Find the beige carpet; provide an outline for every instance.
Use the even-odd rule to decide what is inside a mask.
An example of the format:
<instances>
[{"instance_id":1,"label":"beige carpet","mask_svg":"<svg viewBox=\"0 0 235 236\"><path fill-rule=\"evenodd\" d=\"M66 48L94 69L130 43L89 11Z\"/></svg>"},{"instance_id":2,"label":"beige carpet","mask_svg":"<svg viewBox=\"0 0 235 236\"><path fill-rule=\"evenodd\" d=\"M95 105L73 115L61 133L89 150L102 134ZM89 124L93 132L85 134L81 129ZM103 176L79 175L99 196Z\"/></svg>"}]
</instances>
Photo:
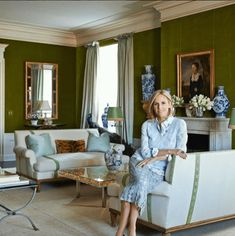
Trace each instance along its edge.
<instances>
[{"instance_id":1,"label":"beige carpet","mask_svg":"<svg viewBox=\"0 0 235 236\"><path fill-rule=\"evenodd\" d=\"M81 185L81 198L77 199L75 196L75 187L74 183L62 182L63 183L43 184L41 192L37 194L32 204L21 212L30 216L40 231L34 231L24 217L14 216L7 219L0 223L0 235L23 236L55 235L61 236L65 235L88 236L114 236L116 229L110 226L109 213L107 209L101 208L101 190L85 185ZM196 236L200 235L211 236L231 236L235 235L235 220L230 220L230 221L208 225L193 229L179 232L172 234L172 236ZM24 190L0 192L0 202L14 209L26 201L31 193L31 189L26 189ZM142 226L137 226L137 236L160 236L161 234L155 231ZM0 212L0 216L4 216L2 212Z\"/></svg>"}]
</instances>

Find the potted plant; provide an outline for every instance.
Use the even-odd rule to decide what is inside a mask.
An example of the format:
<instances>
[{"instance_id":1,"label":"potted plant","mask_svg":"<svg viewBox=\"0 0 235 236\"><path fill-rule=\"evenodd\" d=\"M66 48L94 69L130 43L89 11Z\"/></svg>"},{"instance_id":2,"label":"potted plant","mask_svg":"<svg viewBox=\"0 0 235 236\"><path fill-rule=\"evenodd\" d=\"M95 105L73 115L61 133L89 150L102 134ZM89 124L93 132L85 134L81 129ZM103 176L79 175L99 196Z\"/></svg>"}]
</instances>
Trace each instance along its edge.
<instances>
[{"instance_id":1,"label":"potted plant","mask_svg":"<svg viewBox=\"0 0 235 236\"><path fill-rule=\"evenodd\" d=\"M189 102L189 109L193 109L195 112L195 116L198 117L203 117L203 112L207 110L211 110L213 106L213 101L210 100L210 98L201 94L197 95L195 95Z\"/></svg>"},{"instance_id":2,"label":"potted plant","mask_svg":"<svg viewBox=\"0 0 235 236\"><path fill-rule=\"evenodd\" d=\"M31 120L31 124L33 125L37 125L39 116L38 113L32 113L30 120Z\"/></svg>"},{"instance_id":3,"label":"potted plant","mask_svg":"<svg viewBox=\"0 0 235 236\"><path fill-rule=\"evenodd\" d=\"M176 111L177 107L182 107L184 103L184 98L183 97L179 97L175 95L172 95L172 104L174 108L174 114L176 114Z\"/></svg>"}]
</instances>

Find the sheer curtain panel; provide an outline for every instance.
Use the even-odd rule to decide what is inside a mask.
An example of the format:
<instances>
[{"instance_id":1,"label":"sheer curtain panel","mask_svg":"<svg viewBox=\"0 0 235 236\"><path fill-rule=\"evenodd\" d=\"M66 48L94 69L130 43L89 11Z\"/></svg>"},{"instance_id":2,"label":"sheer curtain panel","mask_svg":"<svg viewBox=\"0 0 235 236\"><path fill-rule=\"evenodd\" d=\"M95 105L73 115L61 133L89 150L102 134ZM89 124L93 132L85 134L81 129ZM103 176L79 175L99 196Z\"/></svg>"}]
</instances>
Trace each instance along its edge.
<instances>
[{"instance_id":1,"label":"sheer curtain panel","mask_svg":"<svg viewBox=\"0 0 235 236\"><path fill-rule=\"evenodd\" d=\"M133 67L133 34L126 34L118 37L118 104L123 110L124 117L123 128L123 132L122 136L128 144L133 144L133 122L134 104L133 100L134 100L134 78Z\"/></svg>"},{"instance_id":2,"label":"sheer curtain panel","mask_svg":"<svg viewBox=\"0 0 235 236\"><path fill-rule=\"evenodd\" d=\"M97 122L98 120L98 113L97 109L98 109L97 88L97 81L99 53L99 46L98 42L95 42L87 46L86 59L85 71L84 75L83 96L82 104L81 121L80 128L86 128L87 126L87 117L89 113L93 116L92 117L93 122Z\"/></svg>"}]
</instances>

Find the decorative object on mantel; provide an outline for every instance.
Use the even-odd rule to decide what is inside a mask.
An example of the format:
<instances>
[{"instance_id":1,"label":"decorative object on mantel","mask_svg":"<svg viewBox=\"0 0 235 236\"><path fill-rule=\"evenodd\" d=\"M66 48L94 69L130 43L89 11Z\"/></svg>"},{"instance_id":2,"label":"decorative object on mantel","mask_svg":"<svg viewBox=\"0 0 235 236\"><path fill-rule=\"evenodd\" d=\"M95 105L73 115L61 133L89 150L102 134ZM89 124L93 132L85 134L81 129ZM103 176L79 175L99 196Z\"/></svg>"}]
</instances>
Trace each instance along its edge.
<instances>
[{"instance_id":1,"label":"decorative object on mantel","mask_svg":"<svg viewBox=\"0 0 235 236\"><path fill-rule=\"evenodd\" d=\"M218 86L218 91L216 96L214 97L213 102L214 102L213 109L216 114L216 118L226 118L226 112L227 112L230 105L229 101L224 91L224 86Z\"/></svg>"},{"instance_id":2,"label":"decorative object on mantel","mask_svg":"<svg viewBox=\"0 0 235 236\"><path fill-rule=\"evenodd\" d=\"M203 117L203 112L207 110L211 110L213 105L213 101L211 101L208 97L201 94L199 95L195 95L189 102L189 108L194 110L195 112L195 116L198 117Z\"/></svg>"},{"instance_id":3,"label":"decorative object on mantel","mask_svg":"<svg viewBox=\"0 0 235 236\"><path fill-rule=\"evenodd\" d=\"M229 128L231 129L235 129L235 108L232 108L232 111L229 123Z\"/></svg>"},{"instance_id":4,"label":"decorative object on mantel","mask_svg":"<svg viewBox=\"0 0 235 236\"><path fill-rule=\"evenodd\" d=\"M177 108L182 107L184 103L184 98L183 97L179 97L175 95L172 95L172 104L174 108L174 112L176 115Z\"/></svg>"},{"instance_id":5,"label":"decorative object on mantel","mask_svg":"<svg viewBox=\"0 0 235 236\"><path fill-rule=\"evenodd\" d=\"M148 101L154 92L155 90L155 84L156 76L153 74L152 69L152 65L145 65L145 71L146 73L142 75L141 79L142 81L142 93L143 101Z\"/></svg>"}]
</instances>

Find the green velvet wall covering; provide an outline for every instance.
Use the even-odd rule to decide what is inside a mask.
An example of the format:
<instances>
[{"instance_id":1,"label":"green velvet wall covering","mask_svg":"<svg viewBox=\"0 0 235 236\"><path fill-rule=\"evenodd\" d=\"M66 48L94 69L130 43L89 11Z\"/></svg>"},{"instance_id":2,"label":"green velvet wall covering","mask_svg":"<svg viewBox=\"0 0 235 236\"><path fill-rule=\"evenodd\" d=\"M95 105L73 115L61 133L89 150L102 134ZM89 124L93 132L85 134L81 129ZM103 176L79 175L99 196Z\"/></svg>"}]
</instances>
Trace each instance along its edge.
<instances>
[{"instance_id":1,"label":"green velvet wall covering","mask_svg":"<svg viewBox=\"0 0 235 236\"><path fill-rule=\"evenodd\" d=\"M9 44L5 51L5 128L5 132L12 132L16 129L24 129L25 119L24 120L25 110L25 99L24 101L25 93L25 74L24 70L26 61L43 62L52 62L58 64L58 113L59 118L57 122L65 123L67 128L75 126L75 118L73 114L75 113L75 77L76 69L75 65L76 61L76 48L71 47L59 46L36 43L0 39L0 43Z\"/></svg>"},{"instance_id":2,"label":"green velvet wall covering","mask_svg":"<svg viewBox=\"0 0 235 236\"><path fill-rule=\"evenodd\" d=\"M215 88L219 85L225 86L225 90L231 104L227 117L229 117L232 107L235 107L235 88L234 84L235 72L234 68L235 62L235 13L235 5L232 6L221 8L190 16L162 23L161 30L161 84L162 88L168 87L172 88L172 93L176 93L177 76L176 69L176 54L180 52L188 52L199 51L214 48L215 52ZM233 136L233 147L235 147L235 136ZM213 112L210 113L213 117Z\"/></svg>"},{"instance_id":3,"label":"green velvet wall covering","mask_svg":"<svg viewBox=\"0 0 235 236\"><path fill-rule=\"evenodd\" d=\"M142 103L141 104L142 97L141 74L145 73L144 72L144 65L148 64L153 65L153 71L157 78L157 88L160 88L160 71L161 67L160 63L161 57L161 47L160 49L161 41L161 28L150 30L134 34L133 40L134 42L134 138L139 138L140 136L141 127L142 123L146 120L146 114L143 110Z\"/></svg>"}]
</instances>

